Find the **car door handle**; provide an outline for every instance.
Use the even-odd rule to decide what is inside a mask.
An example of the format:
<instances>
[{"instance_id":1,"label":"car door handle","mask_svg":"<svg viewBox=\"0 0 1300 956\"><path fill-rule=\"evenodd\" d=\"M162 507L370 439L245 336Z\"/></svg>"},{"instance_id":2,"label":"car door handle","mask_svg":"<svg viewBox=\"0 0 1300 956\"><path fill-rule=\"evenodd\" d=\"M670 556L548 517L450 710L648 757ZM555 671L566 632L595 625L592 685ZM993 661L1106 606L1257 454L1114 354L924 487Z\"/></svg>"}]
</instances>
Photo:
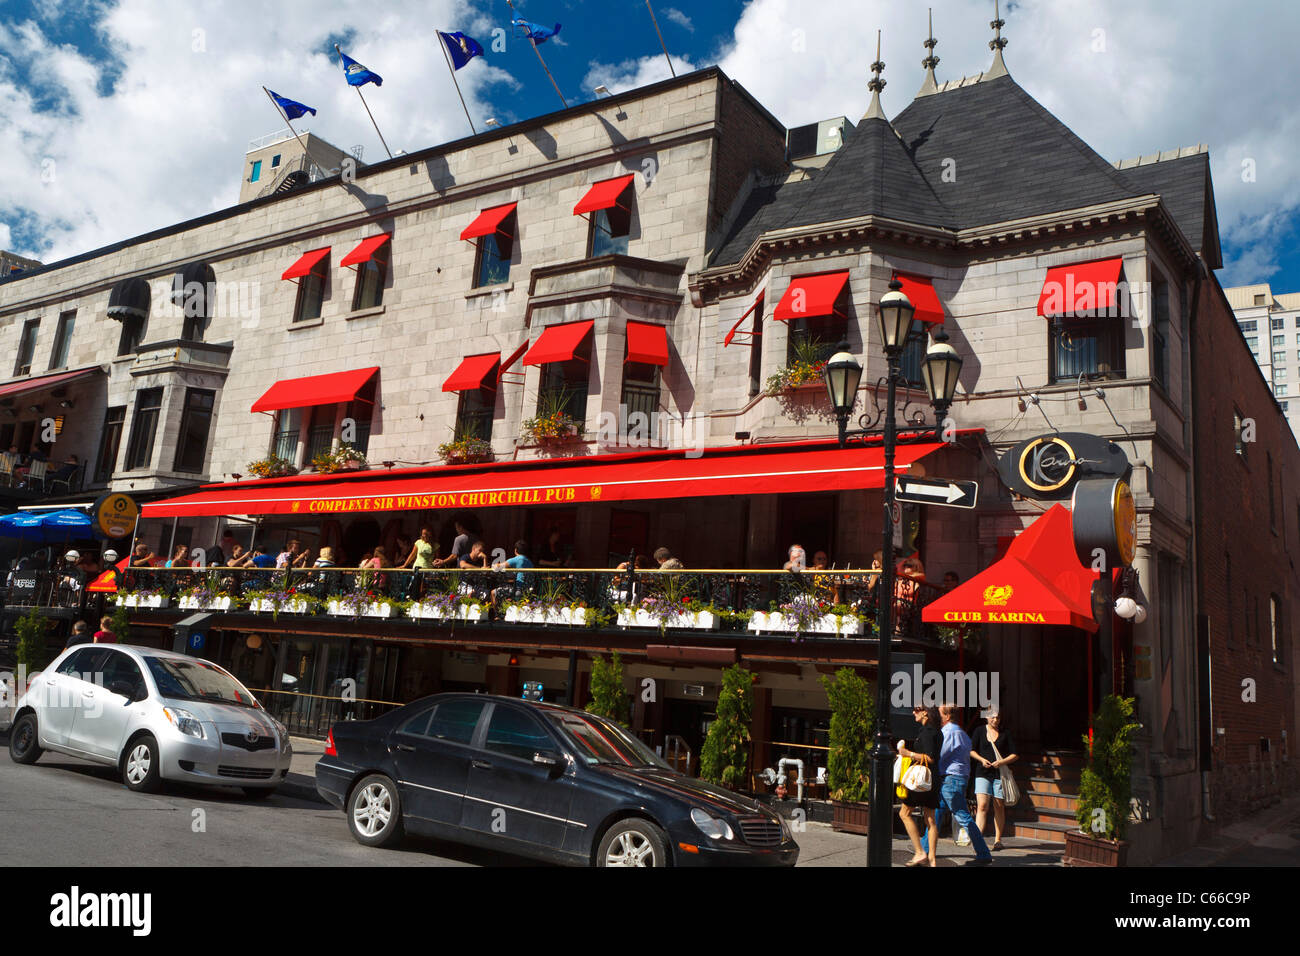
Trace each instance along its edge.
<instances>
[{"instance_id":1,"label":"car door handle","mask_svg":"<svg viewBox=\"0 0 1300 956\"><path fill-rule=\"evenodd\" d=\"M476 760L472 760L472 767L478 769L483 769L490 770L494 766L489 762L475 759Z\"/></svg>"},{"instance_id":2,"label":"car door handle","mask_svg":"<svg viewBox=\"0 0 1300 956\"><path fill-rule=\"evenodd\" d=\"M410 745L409 745L399 743L394 745L394 749L398 751L410 752L414 752L416 748Z\"/></svg>"}]
</instances>

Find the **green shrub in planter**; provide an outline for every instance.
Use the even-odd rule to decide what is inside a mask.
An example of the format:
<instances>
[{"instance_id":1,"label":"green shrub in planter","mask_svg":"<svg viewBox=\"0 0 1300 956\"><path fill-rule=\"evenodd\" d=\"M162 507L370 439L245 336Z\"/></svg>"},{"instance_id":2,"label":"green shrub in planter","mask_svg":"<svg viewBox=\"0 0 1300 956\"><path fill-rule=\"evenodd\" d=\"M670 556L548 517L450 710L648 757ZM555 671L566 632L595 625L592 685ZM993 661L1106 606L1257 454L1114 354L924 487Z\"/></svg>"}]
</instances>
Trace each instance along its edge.
<instances>
[{"instance_id":1,"label":"green shrub in planter","mask_svg":"<svg viewBox=\"0 0 1300 956\"><path fill-rule=\"evenodd\" d=\"M831 713L827 778L831 797L842 802L868 802L871 792L869 780L871 753L874 743L874 687L851 668L843 667L832 677L822 676L821 681L827 692Z\"/></svg>"},{"instance_id":2,"label":"green shrub in planter","mask_svg":"<svg viewBox=\"0 0 1300 956\"><path fill-rule=\"evenodd\" d=\"M711 724L700 754L700 774L703 779L733 789L743 786L746 782L751 737L750 730L752 711L752 688L755 675L737 663L724 671L716 712L716 718Z\"/></svg>"},{"instance_id":3,"label":"green shrub in planter","mask_svg":"<svg viewBox=\"0 0 1300 956\"><path fill-rule=\"evenodd\" d=\"M15 632L17 637L16 658L19 671L30 677L31 674L44 668L49 662L46 637L48 629L49 619L39 613L39 609L34 608L16 621Z\"/></svg>"},{"instance_id":4,"label":"green shrub in planter","mask_svg":"<svg viewBox=\"0 0 1300 956\"><path fill-rule=\"evenodd\" d=\"M598 655L593 661L590 681L591 701L585 709L589 712L610 719L626 727L629 720L629 709L628 696L625 690L623 668L619 654L615 650L609 663Z\"/></svg>"},{"instance_id":5,"label":"green shrub in planter","mask_svg":"<svg viewBox=\"0 0 1300 956\"><path fill-rule=\"evenodd\" d=\"M1082 772L1076 817L1081 830L1090 836L1112 840L1122 840L1128 825L1131 790L1132 738L1142 725L1132 719L1136 699L1107 695L1092 720L1093 733L1091 742L1086 734L1082 739L1086 747L1091 746L1088 763Z\"/></svg>"}]
</instances>

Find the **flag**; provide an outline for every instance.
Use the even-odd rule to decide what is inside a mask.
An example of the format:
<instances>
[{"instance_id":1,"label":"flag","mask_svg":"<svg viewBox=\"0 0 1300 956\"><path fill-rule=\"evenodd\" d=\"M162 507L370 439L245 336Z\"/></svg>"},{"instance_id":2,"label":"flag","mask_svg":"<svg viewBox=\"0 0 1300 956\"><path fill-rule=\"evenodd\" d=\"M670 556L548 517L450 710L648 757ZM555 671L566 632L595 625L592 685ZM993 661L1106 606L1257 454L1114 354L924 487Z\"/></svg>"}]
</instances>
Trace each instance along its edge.
<instances>
[{"instance_id":1,"label":"flag","mask_svg":"<svg viewBox=\"0 0 1300 956\"><path fill-rule=\"evenodd\" d=\"M468 64L474 56L484 56L484 51L481 45L472 38L461 32L446 33L437 31L446 46L453 62L455 71Z\"/></svg>"},{"instance_id":2,"label":"flag","mask_svg":"<svg viewBox=\"0 0 1300 956\"><path fill-rule=\"evenodd\" d=\"M382 86L382 77L366 68L362 65L339 50L344 74L349 85L359 87L371 82L378 86Z\"/></svg>"},{"instance_id":3,"label":"flag","mask_svg":"<svg viewBox=\"0 0 1300 956\"><path fill-rule=\"evenodd\" d=\"M308 113L315 116L317 111L313 108L279 95L273 91L268 90L275 103L283 110L288 120L296 119Z\"/></svg>"},{"instance_id":4,"label":"flag","mask_svg":"<svg viewBox=\"0 0 1300 956\"><path fill-rule=\"evenodd\" d=\"M531 39L537 44L543 43L547 39L559 33L562 24L557 23L553 29L544 27L534 23L520 19L512 20L512 25L523 29L527 37Z\"/></svg>"}]
</instances>

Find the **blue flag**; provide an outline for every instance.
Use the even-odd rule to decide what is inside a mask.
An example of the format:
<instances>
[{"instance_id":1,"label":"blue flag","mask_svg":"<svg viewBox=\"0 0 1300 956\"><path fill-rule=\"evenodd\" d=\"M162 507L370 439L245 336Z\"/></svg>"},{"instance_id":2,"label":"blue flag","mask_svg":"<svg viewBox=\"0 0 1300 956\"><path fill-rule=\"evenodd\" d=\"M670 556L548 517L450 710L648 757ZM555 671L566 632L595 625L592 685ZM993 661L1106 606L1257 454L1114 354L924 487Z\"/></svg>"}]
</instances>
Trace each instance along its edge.
<instances>
[{"instance_id":1,"label":"blue flag","mask_svg":"<svg viewBox=\"0 0 1300 956\"><path fill-rule=\"evenodd\" d=\"M512 25L523 29L527 37L531 39L537 44L543 43L547 39L558 34L561 28L561 24L557 23L553 29L520 19L512 20Z\"/></svg>"},{"instance_id":2,"label":"blue flag","mask_svg":"<svg viewBox=\"0 0 1300 956\"><path fill-rule=\"evenodd\" d=\"M359 87L372 82L377 86L382 86L382 77L366 68L339 50L345 77L349 85Z\"/></svg>"},{"instance_id":3,"label":"blue flag","mask_svg":"<svg viewBox=\"0 0 1300 956\"><path fill-rule=\"evenodd\" d=\"M303 104L281 96L273 91L268 90L275 103L282 109L289 120L296 119L308 113L316 115L316 110Z\"/></svg>"},{"instance_id":4,"label":"blue flag","mask_svg":"<svg viewBox=\"0 0 1300 956\"><path fill-rule=\"evenodd\" d=\"M481 45L472 38L461 32L454 32L448 33L437 31L443 41L453 62L455 71L463 68L474 56L484 56L484 51Z\"/></svg>"}]
</instances>

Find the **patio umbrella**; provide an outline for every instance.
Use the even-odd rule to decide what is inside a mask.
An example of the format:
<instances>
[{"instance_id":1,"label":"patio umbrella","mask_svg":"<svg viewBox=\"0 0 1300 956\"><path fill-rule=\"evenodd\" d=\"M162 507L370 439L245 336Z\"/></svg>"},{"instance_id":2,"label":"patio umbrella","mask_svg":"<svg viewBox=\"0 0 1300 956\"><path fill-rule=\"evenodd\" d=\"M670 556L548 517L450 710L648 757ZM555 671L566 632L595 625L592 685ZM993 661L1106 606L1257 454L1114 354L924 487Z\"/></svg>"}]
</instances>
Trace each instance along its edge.
<instances>
[{"instance_id":1,"label":"patio umbrella","mask_svg":"<svg viewBox=\"0 0 1300 956\"><path fill-rule=\"evenodd\" d=\"M0 516L0 536L14 538L24 541L35 542L42 542L47 540L45 536L46 532L42 524L43 516L38 514L19 512Z\"/></svg>"},{"instance_id":2,"label":"patio umbrella","mask_svg":"<svg viewBox=\"0 0 1300 956\"><path fill-rule=\"evenodd\" d=\"M90 537L91 517L81 512L66 509L42 514L39 519L40 526L45 533L45 540L50 541L62 540L66 542L70 537L80 534L81 537Z\"/></svg>"}]
</instances>

